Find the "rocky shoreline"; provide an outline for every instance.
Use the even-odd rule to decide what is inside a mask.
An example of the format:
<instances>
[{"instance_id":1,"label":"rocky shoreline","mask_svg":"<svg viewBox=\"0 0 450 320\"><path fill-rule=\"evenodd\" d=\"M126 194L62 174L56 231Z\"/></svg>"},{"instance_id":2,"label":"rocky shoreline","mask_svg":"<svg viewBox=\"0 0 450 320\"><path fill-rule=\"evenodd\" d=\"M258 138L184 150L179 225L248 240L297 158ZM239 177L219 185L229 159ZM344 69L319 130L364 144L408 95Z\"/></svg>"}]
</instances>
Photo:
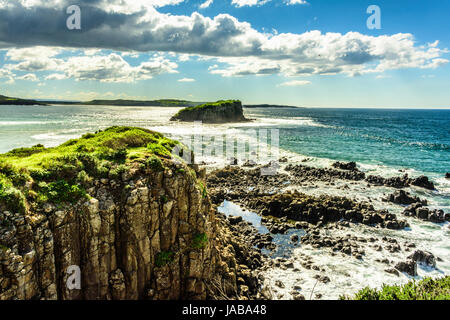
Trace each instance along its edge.
<instances>
[{"instance_id":1,"label":"rocky shoreline","mask_svg":"<svg viewBox=\"0 0 450 320\"><path fill-rule=\"evenodd\" d=\"M369 176L358 170L355 163L335 163L329 168L316 168L301 164L293 165L285 158L280 160L279 172L273 176L261 176L260 171L263 166L245 162L240 166L236 164L225 168L212 170L206 177L212 202L218 205L226 201L230 201L261 216L263 225L268 229L269 233L249 238L256 248L266 250L269 256L278 247L273 238L278 234L289 234L290 230L303 230L306 234L301 237L294 234L290 239L293 247L306 246L320 250L326 250L330 256L346 256L369 263L378 264L388 274L398 277L403 273L409 276L417 276L417 265L422 264L435 269L441 258L426 250L418 249L414 241L401 241L394 237L378 236L367 237L355 235L352 229L364 227L376 229L403 230L409 227L409 223L403 218L384 209L378 210L370 203L349 198L325 195L312 196L299 192L303 187L321 183L328 185L337 185L344 190L349 186L345 183L365 182L368 189L382 185L393 189L393 193L379 201L390 202L404 207L403 217L417 216L421 220L437 223L443 223L450 220L450 214L440 210L427 208L427 200L412 195L403 189L412 186L428 190L435 190L434 184L426 177L411 178L406 175L389 178ZM317 281L326 284L330 281L330 270L316 262L313 257L303 253L296 257L268 259L270 267L301 274L302 269L316 272L315 277ZM286 286L281 278L274 283L274 298L302 300L306 297L301 293L301 285L295 285L288 298L284 292L277 295L277 289L286 292ZM386 257L372 259L372 253Z\"/></svg>"},{"instance_id":2,"label":"rocky shoreline","mask_svg":"<svg viewBox=\"0 0 450 320\"><path fill-rule=\"evenodd\" d=\"M416 276L419 263L436 271L443 259L409 239L395 236L408 229L414 220L440 224L450 220L450 214L438 209L430 209L426 198L422 195L436 188L426 176L411 178L406 175L388 178L367 175L358 169L358 164L337 162L325 169L291 162L283 157L275 167L279 170L273 175L261 175L261 169L269 166L247 162L214 169L180 163L171 159L170 150L176 143L150 131L137 128L113 127L49 150L43 147L16 150L1 156L8 163L0 168L0 299L55 299L66 300L89 299L232 299L247 300L270 299L321 299L327 297L326 286L333 285L336 269L322 258L344 260L376 267L389 277ZM391 192L376 201L353 198L351 190L357 183L363 191L382 186ZM68 278L67 269L74 265L81 267L82 289L72 290L66 286ZM240 210L250 210L260 221L260 226L238 214L224 213L223 203L235 203ZM325 185L340 191L342 195L309 192ZM23 160L43 167L31 170L11 165ZM380 203L391 204L403 209L399 215L380 207ZM323 286L315 292L304 287L312 281ZM51 157L56 164L42 165L42 155ZM425 191L418 197L410 193L411 186ZM59 157L59 152L72 152L74 157Z\"/></svg>"}]
</instances>

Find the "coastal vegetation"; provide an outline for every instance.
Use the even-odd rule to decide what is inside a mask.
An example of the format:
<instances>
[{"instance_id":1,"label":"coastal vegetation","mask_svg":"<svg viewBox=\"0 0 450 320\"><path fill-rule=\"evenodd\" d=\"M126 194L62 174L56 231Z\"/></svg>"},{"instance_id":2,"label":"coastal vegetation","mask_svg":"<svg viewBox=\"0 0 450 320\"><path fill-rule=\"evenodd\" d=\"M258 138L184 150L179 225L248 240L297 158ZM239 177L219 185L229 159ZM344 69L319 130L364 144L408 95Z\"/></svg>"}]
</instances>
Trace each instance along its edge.
<instances>
[{"instance_id":1,"label":"coastal vegetation","mask_svg":"<svg viewBox=\"0 0 450 320\"><path fill-rule=\"evenodd\" d=\"M23 99L10 97L0 95L0 105L45 105L45 103L36 101L36 100Z\"/></svg>"},{"instance_id":2,"label":"coastal vegetation","mask_svg":"<svg viewBox=\"0 0 450 320\"><path fill-rule=\"evenodd\" d=\"M149 130L131 127L112 127L94 134L87 134L78 139L70 140L56 148L46 148L40 145L29 148L15 149L5 154L0 155L0 202L13 212L25 212L26 202L37 205L43 204L49 201L53 203L75 202L84 197L88 198L84 185L93 179L112 178L120 176L134 163L141 161L141 166L146 166L155 171L160 171L164 170L163 158L170 158L172 149L178 142L165 138L161 134Z\"/></svg>"},{"instance_id":3,"label":"coastal vegetation","mask_svg":"<svg viewBox=\"0 0 450 320\"><path fill-rule=\"evenodd\" d=\"M351 299L356 300L450 300L450 276L446 276L446 277L439 279L426 278L417 282L413 280L404 285L385 285L379 290L368 287L361 290L352 298L345 296L341 296L341 300L347 300Z\"/></svg>"}]
</instances>

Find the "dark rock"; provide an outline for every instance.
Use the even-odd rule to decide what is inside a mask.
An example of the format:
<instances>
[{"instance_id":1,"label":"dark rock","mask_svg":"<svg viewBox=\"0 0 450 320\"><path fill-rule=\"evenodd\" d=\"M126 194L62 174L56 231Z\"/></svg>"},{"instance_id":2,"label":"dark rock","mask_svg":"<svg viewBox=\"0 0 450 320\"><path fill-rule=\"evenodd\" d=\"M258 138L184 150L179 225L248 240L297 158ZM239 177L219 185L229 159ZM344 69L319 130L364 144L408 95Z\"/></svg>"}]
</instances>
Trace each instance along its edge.
<instances>
[{"instance_id":1,"label":"dark rock","mask_svg":"<svg viewBox=\"0 0 450 320\"><path fill-rule=\"evenodd\" d=\"M445 176L447 178L445 179L450 179L450 174L448 171Z\"/></svg>"},{"instance_id":2,"label":"dark rock","mask_svg":"<svg viewBox=\"0 0 450 320\"><path fill-rule=\"evenodd\" d=\"M420 198L413 196L409 193L403 190L397 190L386 199L389 201L397 204L404 205L408 205L416 203L420 203L426 206L427 202L428 201L424 200L421 200Z\"/></svg>"},{"instance_id":3,"label":"dark rock","mask_svg":"<svg viewBox=\"0 0 450 320\"><path fill-rule=\"evenodd\" d=\"M416 211L416 216L420 219L424 220L428 220L429 210L428 208L417 208Z\"/></svg>"},{"instance_id":4,"label":"dark rock","mask_svg":"<svg viewBox=\"0 0 450 320\"><path fill-rule=\"evenodd\" d=\"M292 235L290 239L292 243L293 242L298 242L299 240L299 236L297 235Z\"/></svg>"},{"instance_id":5,"label":"dark rock","mask_svg":"<svg viewBox=\"0 0 450 320\"><path fill-rule=\"evenodd\" d=\"M420 176L420 177L413 179L412 178L411 184L415 186L421 187L430 190L435 190L435 188L434 184L430 181L429 182L429 178L425 176Z\"/></svg>"},{"instance_id":6,"label":"dark rock","mask_svg":"<svg viewBox=\"0 0 450 320\"><path fill-rule=\"evenodd\" d=\"M411 259L412 261L419 262L423 263L427 265L435 268L436 266L436 260L435 256L431 253L426 251L418 250L408 257L408 259Z\"/></svg>"},{"instance_id":7,"label":"dark rock","mask_svg":"<svg viewBox=\"0 0 450 320\"><path fill-rule=\"evenodd\" d=\"M350 162L346 163L342 162L336 162L332 164L332 167L343 170L348 170L350 171L357 170L357 164L354 162Z\"/></svg>"},{"instance_id":8,"label":"dark rock","mask_svg":"<svg viewBox=\"0 0 450 320\"><path fill-rule=\"evenodd\" d=\"M306 300L304 296L298 293L295 293L291 296L293 296L293 300L299 301L302 300Z\"/></svg>"},{"instance_id":9,"label":"dark rock","mask_svg":"<svg viewBox=\"0 0 450 320\"><path fill-rule=\"evenodd\" d=\"M394 268L391 268L383 270L388 273L393 274L397 276L398 276L400 275L398 271Z\"/></svg>"},{"instance_id":10,"label":"dark rock","mask_svg":"<svg viewBox=\"0 0 450 320\"><path fill-rule=\"evenodd\" d=\"M405 272L407 274L411 276L417 276L417 264L415 261L409 260L405 262L400 262L396 264L395 268L401 272Z\"/></svg>"},{"instance_id":11,"label":"dark rock","mask_svg":"<svg viewBox=\"0 0 450 320\"><path fill-rule=\"evenodd\" d=\"M243 221L243 218L240 216L229 216L228 219L230 223L230 224L234 225L238 224Z\"/></svg>"}]
</instances>

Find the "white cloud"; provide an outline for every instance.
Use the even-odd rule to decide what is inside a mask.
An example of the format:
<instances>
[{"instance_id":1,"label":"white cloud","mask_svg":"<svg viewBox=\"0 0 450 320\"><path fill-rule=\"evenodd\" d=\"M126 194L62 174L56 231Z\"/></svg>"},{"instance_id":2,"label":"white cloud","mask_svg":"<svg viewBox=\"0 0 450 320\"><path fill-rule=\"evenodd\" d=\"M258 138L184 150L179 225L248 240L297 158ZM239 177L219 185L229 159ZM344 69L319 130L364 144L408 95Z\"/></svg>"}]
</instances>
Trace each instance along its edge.
<instances>
[{"instance_id":1,"label":"white cloud","mask_svg":"<svg viewBox=\"0 0 450 320\"><path fill-rule=\"evenodd\" d=\"M43 61L36 60L35 56L26 54L13 49L9 51L6 55L12 57L11 59L18 60L18 64L7 64L4 72L0 73L0 77L12 77L13 75L10 70L47 71L51 71L55 72L46 77L45 80L51 80L74 79L77 81L93 80L103 82L133 82L141 80L151 79L154 76L164 73L177 73L177 64L159 55L157 55L137 66L131 66L123 57L116 53L112 53L108 55L97 55L90 51L88 55L76 56L70 56L66 58L57 59L42 55ZM29 77L23 80L34 80ZM24 59L23 61L18 59Z\"/></svg>"},{"instance_id":2,"label":"white cloud","mask_svg":"<svg viewBox=\"0 0 450 320\"><path fill-rule=\"evenodd\" d=\"M197 80L190 78L182 78L184 79L179 79L178 82L194 82Z\"/></svg>"},{"instance_id":3,"label":"white cloud","mask_svg":"<svg viewBox=\"0 0 450 320\"><path fill-rule=\"evenodd\" d=\"M93 56L71 57L66 61L61 69L64 71L67 78L72 78L78 81L90 80L94 80L102 82L134 82L140 80L150 79L154 76L164 73L176 73L177 64L161 57L153 58L148 61L142 63L138 66L134 67L127 62L120 55L112 53L107 56Z\"/></svg>"},{"instance_id":4,"label":"white cloud","mask_svg":"<svg viewBox=\"0 0 450 320\"><path fill-rule=\"evenodd\" d=\"M232 5L233 3L236 7L253 6L258 5L262 5L270 1L271 0L232 0Z\"/></svg>"},{"instance_id":5,"label":"white cloud","mask_svg":"<svg viewBox=\"0 0 450 320\"><path fill-rule=\"evenodd\" d=\"M55 74L51 74L46 77L45 76L45 80L61 80L66 79L66 76L64 74L54 73Z\"/></svg>"},{"instance_id":6,"label":"white cloud","mask_svg":"<svg viewBox=\"0 0 450 320\"><path fill-rule=\"evenodd\" d=\"M303 86L307 85L311 83L310 81L300 80L292 80L294 81L290 81L279 84L278 86L286 86L290 87L299 86Z\"/></svg>"},{"instance_id":7,"label":"white cloud","mask_svg":"<svg viewBox=\"0 0 450 320\"><path fill-rule=\"evenodd\" d=\"M303 33L263 33L256 30L248 22L243 22L228 14L220 14L213 18L206 17L196 12L189 16L159 13L154 7L181 3L182 0L151 1L143 0L82 1L84 10L91 10L85 19L82 33L71 33L58 25L41 21L56 21L67 17L59 8L70 0L23 0L11 3L0 0L0 30L1 47L10 48L7 60L19 63L7 65L7 69L30 72L52 70L80 80L87 78L103 81L135 81L163 72L173 72L176 68L169 60L143 64L135 68L119 56L100 56L95 51L88 57L61 58L62 47L83 49L109 49L115 51L143 52L154 51L197 56L204 60L211 59L219 65L210 71L224 76L279 74L296 76L344 74L352 76L371 73L382 73L388 70L408 68L433 69L449 62L442 56L449 51L438 47L439 42L422 45L416 45L413 35L401 33L392 35L370 36L356 32L342 33L323 33L317 30ZM232 0L236 6L250 6L266 2L255 0ZM28 12L20 4L42 9ZM64 67L71 61L76 61L72 65L73 71ZM30 33L29 25L37 26ZM110 73L115 70L119 73L116 77ZM18 46L30 47L25 49L14 49ZM23 24L15 23L19 17ZM290 3L301 3L291 0ZM37 44L39 49L34 53Z\"/></svg>"},{"instance_id":8,"label":"white cloud","mask_svg":"<svg viewBox=\"0 0 450 320\"><path fill-rule=\"evenodd\" d=\"M202 3L199 7L200 9L204 9L210 7L210 6L213 2L215 0L206 0L206 1Z\"/></svg>"},{"instance_id":9,"label":"white cloud","mask_svg":"<svg viewBox=\"0 0 450 320\"><path fill-rule=\"evenodd\" d=\"M31 73L27 74L26 74L20 77L17 77L18 80L30 81L35 82L39 81L38 77L34 74Z\"/></svg>"},{"instance_id":10,"label":"white cloud","mask_svg":"<svg viewBox=\"0 0 450 320\"><path fill-rule=\"evenodd\" d=\"M286 0L286 4L289 5L305 4L309 3L308 2L304 0Z\"/></svg>"}]
</instances>

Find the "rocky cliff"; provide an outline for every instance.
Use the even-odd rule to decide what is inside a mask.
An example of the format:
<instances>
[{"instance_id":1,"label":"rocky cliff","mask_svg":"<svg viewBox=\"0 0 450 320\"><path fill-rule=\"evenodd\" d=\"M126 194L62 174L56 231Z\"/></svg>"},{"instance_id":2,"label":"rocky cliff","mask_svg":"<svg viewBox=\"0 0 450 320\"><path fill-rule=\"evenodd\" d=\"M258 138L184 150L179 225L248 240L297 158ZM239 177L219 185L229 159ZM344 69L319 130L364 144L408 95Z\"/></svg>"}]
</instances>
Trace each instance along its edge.
<instances>
[{"instance_id":1,"label":"rocky cliff","mask_svg":"<svg viewBox=\"0 0 450 320\"><path fill-rule=\"evenodd\" d=\"M95 134L89 134L78 140L72 140L59 147L48 149L41 147L14 150L0 157L0 299L178 299L249 298L256 290L255 275L248 271L243 275L247 249L232 237L225 223L217 216L202 182L196 177L202 173L173 160L169 152L176 143L156 133L136 128L115 127ZM70 285L73 266L78 266L81 273L81 288L71 289ZM243 276L250 286L238 282ZM241 261L236 260L236 250L240 251Z\"/></svg>"},{"instance_id":2,"label":"rocky cliff","mask_svg":"<svg viewBox=\"0 0 450 320\"><path fill-rule=\"evenodd\" d=\"M173 121L183 121L188 122L201 121L204 123L217 123L240 122L250 121L244 117L242 104L241 101L235 100L229 100L227 101L219 101L215 103L210 103L183 109L170 119Z\"/></svg>"}]
</instances>

